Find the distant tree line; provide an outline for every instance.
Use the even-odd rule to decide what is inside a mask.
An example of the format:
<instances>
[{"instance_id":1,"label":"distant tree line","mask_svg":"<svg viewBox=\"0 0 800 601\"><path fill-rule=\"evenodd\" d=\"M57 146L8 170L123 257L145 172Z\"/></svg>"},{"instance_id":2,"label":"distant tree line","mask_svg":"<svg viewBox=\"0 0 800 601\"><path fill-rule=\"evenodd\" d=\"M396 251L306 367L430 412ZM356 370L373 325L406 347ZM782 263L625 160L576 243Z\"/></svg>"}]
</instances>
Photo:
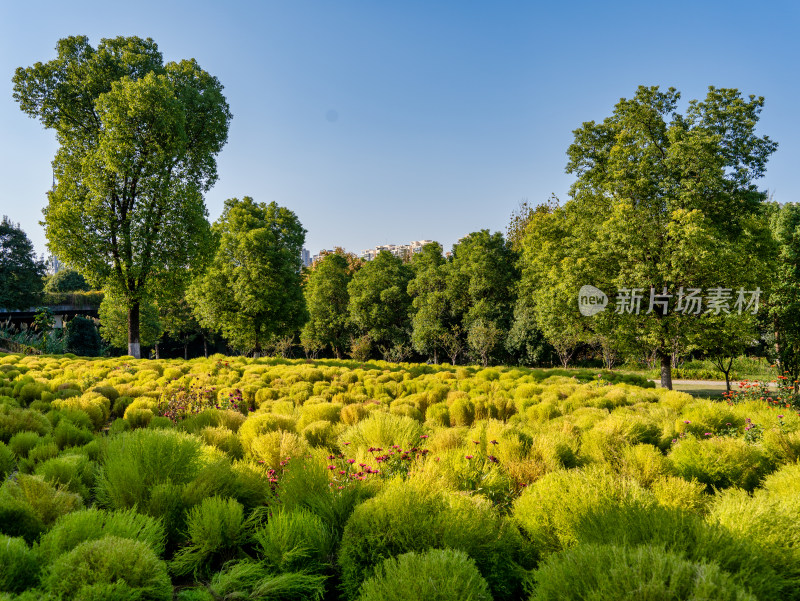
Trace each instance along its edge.
<instances>
[{"instance_id":1,"label":"distant tree line","mask_svg":"<svg viewBox=\"0 0 800 601\"><path fill-rule=\"evenodd\" d=\"M248 198L228 200L220 219L210 225L202 194L216 181L216 156L226 142L231 115L220 83L192 60L165 63L154 41L137 37L105 39L95 48L78 35L58 41L58 58L15 71L14 96L23 111L57 133L59 148L53 161L55 180L43 221L51 250L78 272L48 280L51 289L96 287L106 292L100 312L103 339L137 357L142 345L158 351L165 337L182 345L185 356L192 342L220 337L233 350L258 356L266 352L370 359L568 365L578 357L592 357L611 367L623 360L644 358L660 367L662 384L671 388L671 370L679 359L695 353L710 357L728 377L731 357L750 348L773 358L796 380L800 374L800 207L773 203L757 185L777 144L755 133L764 99L712 87L704 99L690 101L683 113L678 111L680 95L674 88L640 87L631 98L620 100L606 120L581 124L568 150L567 171L575 177L567 202L552 199L538 206L524 204L512 215L506 236L483 229L465 236L446 257L440 245L432 243L405 261L384 251L367 263L341 250L326 254L308 270L299 262L306 231L290 209ZM15 264L2 251L0 302L13 307L26 285L34 296L41 288L41 263ZM588 316L580 311L578 293L587 284L607 293L607 309ZM0 228L3 244L23 255L32 253L5 220ZM680 309L698 291L717 291L697 313ZM743 290L760 292L760 311L739 311Z\"/></svg>"}]
</instances>

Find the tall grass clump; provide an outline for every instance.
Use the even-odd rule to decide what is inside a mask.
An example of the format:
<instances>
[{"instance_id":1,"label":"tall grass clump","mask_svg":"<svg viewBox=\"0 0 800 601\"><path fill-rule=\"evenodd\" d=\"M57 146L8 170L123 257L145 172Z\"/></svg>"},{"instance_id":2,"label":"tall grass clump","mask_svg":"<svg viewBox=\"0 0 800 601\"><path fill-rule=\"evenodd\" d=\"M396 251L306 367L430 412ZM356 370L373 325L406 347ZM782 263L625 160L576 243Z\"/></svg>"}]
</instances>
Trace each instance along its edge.
<instances>
[{"instance_id":1,"label":"tall grass clump","mask_svg":"<svg viewBox=\"0 0 800 601\"><path fill-rule=\"evenodd\" d=\"M169 430L137 430L116 435L109 440L97 480L97 498L100 505L114 509L146 508L159 485L167 484L176 485L190 482L198 473L201 466L201 443L196 437Z\"/></svg>"},{"instance_id":2,"label":"tall grass clump","mask_svg":"<svg viewBox=\"0 0 800 601\"><path fill-rule=\"evenodd\" d=\"M713 599L717 601L756 601L756 597L734 582L733 578L713 563L689 561L677 554L652 546L627 547L588 544L575 547L552 556L532 574L534 585L530 601L582 601L588 599L595 601L618 601L624 599L661 599L695 601L702 599Z\"/></svg>"},{"instance_id":3,"label":"tall grass clump","mask_svg":"<svg viewBox=\"0 0 800 601\"><path fill-rule=\"evenodd\" d=\"M107 536L98 540L87 541L57 558L50 568L45 583L47 590L61 600L89 600L112 599L116 601L171 601L173 592L165 563L157 557L151 548L142 542L113 536Z\"/></svg>"},{"instance_id":4,"label":"tall grass clump","mask_svg":"<svg viewBox=\"0 0 800 601\"><path fill-rule=\"evenodd\" d=\"M339 436L339 444L341 449L350 444L354 450L365 451L371 447L377 447L386 448L394 444L404 449L408 449L419 444L423 429L422 425L416 420L409 417L375 411L367 418L350 427Z\"/></svg>"},{"instance_id":5,"label":"tall grass clump","mask_svg":"<svg viewBox=\"0 0 800 601\"><path fill-rule=\"evenodd\" d=\"M374 576L365 581L360 590L359 601L418 601L423 599L427 601L493 601L486 580L482 577L473 560L462 551L446 549L432 549L421 553L412 552L384 560L377 568Z\"/></svg>"},{"instance_id":6,"label":"tall grass clump","mask_svg":"<svg viewBox=\"0 0 800 601\"><path fill-rule=\"evenodd\" d=\"M272 514L266 524L255 531L253 537L258 547L259 556L275 572L285 572L304 571L314 573L326 572L331 564L334 540L331 530L320 517L305 509L279 511Z\"/></svg>"},{"instance_id":7,"label":"tall grass clump","mask_svg":"<svg viewBox=\"0 0 800 601\"><path fill-rule=\"evenodd\" d=\"M205 499L198 505L189 510L187 521L189 543L177 552L171 564L173 571L178 574L208 575L227 561L236 557L248 537L247 526L245 522L243 506L237 500L229 498L211 497Z\"/></svg>"},{"instance_id":8,"label":"tall grass clump","mask_svg":"<svg viewBox=\"0 0 800 601\"><path fill-rule=\"evenodd\" d=\"M291 572L276 575L270 572L264 564L248 560L227 564L222 571L214 575L208 586L211 597L196 597L205 601L221 599L232 600L239 599L257 601L292 601L296 600L311 601L322 601L326 589L325 584L327 577L322 575Z\"/></svg>"}]
</instances>

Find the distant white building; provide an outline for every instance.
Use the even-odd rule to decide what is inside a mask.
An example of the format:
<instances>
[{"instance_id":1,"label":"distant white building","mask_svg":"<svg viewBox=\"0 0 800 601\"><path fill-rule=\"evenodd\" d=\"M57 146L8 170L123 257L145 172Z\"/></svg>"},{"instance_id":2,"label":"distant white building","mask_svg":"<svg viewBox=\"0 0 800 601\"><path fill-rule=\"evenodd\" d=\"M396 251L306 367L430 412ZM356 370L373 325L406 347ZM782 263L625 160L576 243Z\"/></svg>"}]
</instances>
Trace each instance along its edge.
<instances>
[{"instance_id":1,"label":"distant white building","mask_svg":"<svg viewBox=\"0 0 800 601\"><path fill-rule=\"evenodd\" d=\"M56 256L51 254L47 258L45 262L46 271L47 275L54 275L66 267L63 264Z\"/></svg>"},{"instance_id":2,"label":"distant white building","mask_svg":"<svg viewBox=\"0 0 800 601\"><path fill-rule=\"evenodd\" d=\"M364 250L360 253L360 257L367 261L375 259L381 251L387 251L397 257L402 258L410 257L414 254L421 252L422 248L427 244L433 243L433 240L420 240L418 241L413 241L407 244L400 245L390 244L377 246L373 248Z\"/></svg>"}]
</instances>

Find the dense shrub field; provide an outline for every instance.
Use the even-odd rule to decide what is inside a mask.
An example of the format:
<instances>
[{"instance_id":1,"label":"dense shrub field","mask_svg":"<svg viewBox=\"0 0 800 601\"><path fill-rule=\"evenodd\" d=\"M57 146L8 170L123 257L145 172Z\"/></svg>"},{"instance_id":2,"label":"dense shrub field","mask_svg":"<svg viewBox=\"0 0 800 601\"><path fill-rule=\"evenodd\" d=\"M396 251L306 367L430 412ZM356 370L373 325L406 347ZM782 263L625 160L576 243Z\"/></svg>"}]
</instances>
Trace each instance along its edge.
<instances>
[{"instance_id":1,"label":"dense shrub field","mask_svg":"<svg viewBox=\"0 0 800 601\"><path fill-rule=\"evenodd\" d=\"M698 401L685 393L661 390L634 376L578 371L214 357L190 361L139 361L129 358L87 360L69 356L0 356L0 599L149 600L298 599L362 601L404 600L709 599L800 599L800 416L774 403Z\"/></svg>"}]
</instances>

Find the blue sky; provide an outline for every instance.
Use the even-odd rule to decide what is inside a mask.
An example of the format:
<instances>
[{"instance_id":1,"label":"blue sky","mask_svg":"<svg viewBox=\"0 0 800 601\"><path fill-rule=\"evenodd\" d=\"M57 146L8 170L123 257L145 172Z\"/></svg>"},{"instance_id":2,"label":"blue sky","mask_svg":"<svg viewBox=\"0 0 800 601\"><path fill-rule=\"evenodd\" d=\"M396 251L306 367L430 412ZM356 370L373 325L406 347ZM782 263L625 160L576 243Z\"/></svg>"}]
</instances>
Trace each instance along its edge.
<instances>
[{"instance_id":1,"label":"blue sky","mask_svg":"<svg viewBox=\"0 0 800 601\"><path fill-rule=\"evenodd\" d=\"M537 204L553 193L565 199L572 178L563 172L572 131L585 121L607 117L620 97L632 95L639 84L677 87L685 100L704 96L708 86L732 87L767 98L759 130L780 143L761 185L782 202L800 200L800 183L796 167L800 151L800 113L797 109L800 5L793 2L587 2L357 1L171 2L0 2L0 211L22 226L41 253L47 244L39 222L51 181L50 163L56 148L54 135L21 112L11 96L14 68L52 59L57 39L70 35L87 34L94 45L103 37L134 35L154 38L167 61L192 57L221 81L234 116L227 145L219 156L219 181L205 198L212 221L219 216L225 198L251 196L260 201L275 201L295 211L308 231L306 247L313 252L338 245L354 251L380 244L435 238L447 248L467 233L480 229L504 230L511 212L523 198Z\"/></svg>"}]
</instances>

